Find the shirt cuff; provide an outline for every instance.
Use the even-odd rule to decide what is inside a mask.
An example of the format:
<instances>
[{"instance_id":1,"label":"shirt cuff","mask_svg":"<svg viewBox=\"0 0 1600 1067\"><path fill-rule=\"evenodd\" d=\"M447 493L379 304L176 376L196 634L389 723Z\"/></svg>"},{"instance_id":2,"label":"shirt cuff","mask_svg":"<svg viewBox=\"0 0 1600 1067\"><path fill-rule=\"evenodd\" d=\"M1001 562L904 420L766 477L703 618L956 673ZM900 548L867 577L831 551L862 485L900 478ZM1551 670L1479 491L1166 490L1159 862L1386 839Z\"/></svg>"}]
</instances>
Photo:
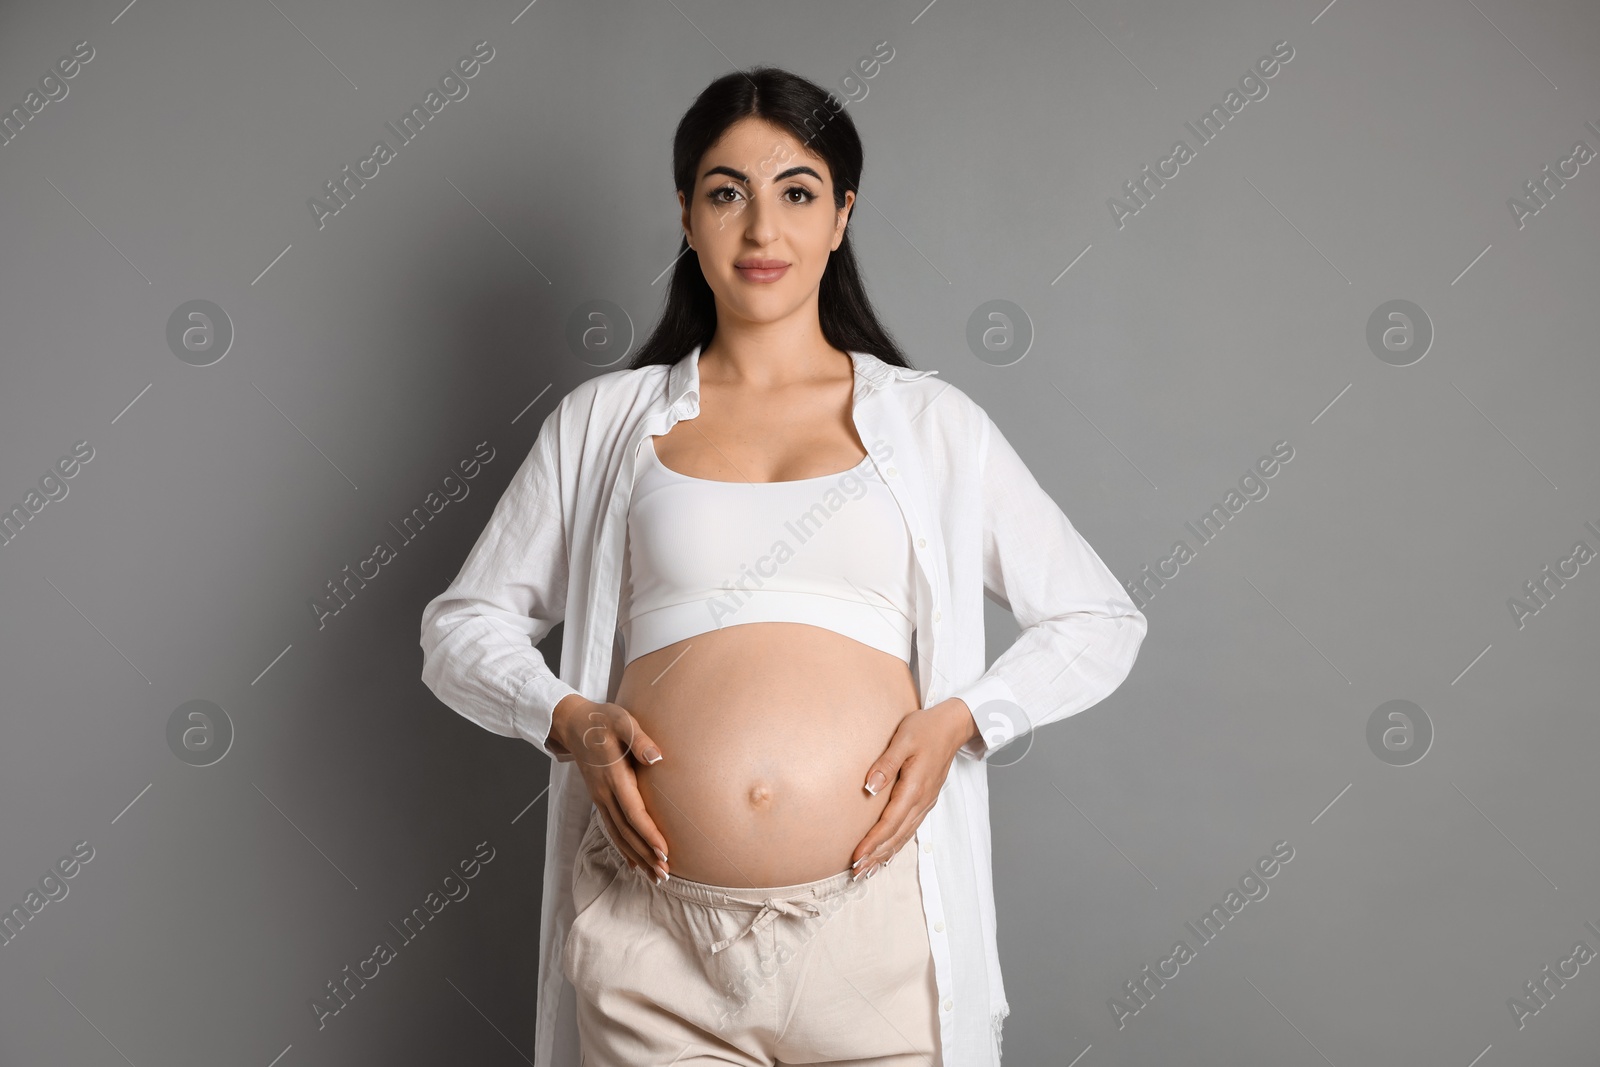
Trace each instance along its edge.
<instances>
[{"instance_id":1,"label":"shirt cuff","mask_svg":"<svg viewBox=\"0 0 1600 1067\"><path fill-rule=\"evenodd\" d=\"M990 742L995 749L1016 738L1026 727L1011 687L1005 680L992 672L950 696L965 702L981 735L970 739L957 752L977 761L985 760L992 751ZM984 709L984 705L999 702L1010 707Z\"/></svg>"},{"instance_id":2,"label":"shirt cuff","mask_svg":"<svg viewBox=\"0 0 1600 1067\"><path fill-rule=\"evenodd\" d=\"M558 758L548 744L555 706L568 696L578 693L576 689L562 680L551 671L536 671L523 687L514 701L512 712L513 725L519 736L533 744L552 759Z\"/></svg>"}]
</instances>

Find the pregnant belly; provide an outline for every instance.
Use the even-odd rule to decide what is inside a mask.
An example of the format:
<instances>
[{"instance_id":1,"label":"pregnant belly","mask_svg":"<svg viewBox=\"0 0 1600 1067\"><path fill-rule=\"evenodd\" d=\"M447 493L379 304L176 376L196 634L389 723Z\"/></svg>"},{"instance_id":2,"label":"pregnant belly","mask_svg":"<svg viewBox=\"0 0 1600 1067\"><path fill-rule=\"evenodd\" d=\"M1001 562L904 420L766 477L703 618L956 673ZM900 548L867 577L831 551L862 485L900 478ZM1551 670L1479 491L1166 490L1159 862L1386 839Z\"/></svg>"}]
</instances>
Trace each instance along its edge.
<instances>
[{"instance_id":1,"label":"pregnant belly","mask_svg":"<svg viewBox=\"0 0 1600 1067\"><path fill-rule=\"evenodd\" d=\"M630 711L666 757L653 767L635 767L644 805L667 841L671 876L741 888L786 886L827 877L849 869L851 853L877 821L889 799L888 787L875 797L862 788L868 768L883 753L901 720L920 706L908 663L819 626L767 621L705 632L640 657L625 667L615 702Z\"/></svg>"}]
</instances>

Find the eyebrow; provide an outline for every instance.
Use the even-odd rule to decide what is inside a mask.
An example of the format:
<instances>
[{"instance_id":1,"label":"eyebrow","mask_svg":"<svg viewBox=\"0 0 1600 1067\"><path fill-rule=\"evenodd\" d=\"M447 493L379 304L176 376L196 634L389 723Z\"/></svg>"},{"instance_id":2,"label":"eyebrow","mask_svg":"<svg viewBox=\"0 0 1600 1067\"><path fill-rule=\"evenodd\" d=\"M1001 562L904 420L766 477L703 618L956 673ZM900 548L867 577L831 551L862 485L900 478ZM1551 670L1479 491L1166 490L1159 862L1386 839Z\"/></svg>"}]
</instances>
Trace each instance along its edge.
<instances>
[{"instance_id":1,"label":"eyebrow","mask_svg":"<svg viewBox=\"0 0 1600 1067\"><path fill-rule=\"evenodd\" d=\"M821 177L813 168L803 165L798 165L790 168L774 176L773 182L781 181L792 176L803 174L808 175L821 182ZM731 167L719 165L711 168L705 173L704 178L717 174L725 174L747 184L749 180L747 175Z\"/></svg>"}]
</instances>

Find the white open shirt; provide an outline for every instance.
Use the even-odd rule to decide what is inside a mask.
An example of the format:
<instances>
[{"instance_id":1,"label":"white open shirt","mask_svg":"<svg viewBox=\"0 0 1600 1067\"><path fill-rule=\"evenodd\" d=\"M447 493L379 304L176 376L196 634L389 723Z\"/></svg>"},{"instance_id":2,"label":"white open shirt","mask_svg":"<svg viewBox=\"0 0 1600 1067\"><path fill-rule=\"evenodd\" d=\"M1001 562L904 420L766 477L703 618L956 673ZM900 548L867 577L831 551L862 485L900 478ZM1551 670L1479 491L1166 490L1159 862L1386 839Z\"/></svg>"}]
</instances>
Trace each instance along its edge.
<instances>
[{"instance_id":1,"label":"white open shirt","mask_svg":"<svg viewBox=\"0 0 1600 1067\"><path fill-rule=\"evenodd\" d=\"M935 804L919 826L918 874L936 975L943 1067L999 1067L1002 1020L1010 1013L997 953L986 759L1001 745L1098 703L1122 683L1135 659L1148 625L1115 577L1041 486L981 407L932 371L894 367L870 354L855 352L854 424L883 483L891 490L907 521L916 561L915 679L922 708L959 696L971 710L982 735L962 746ZM422 679L444 704L493 733L526 740L551 758L544 884L540 920L535 1067L576 1067L578 1044L573 991L561 971L562 949L575 912L571 884L576 852L594 806L580 771L547 745L554 706L575 691L593 701L612 702L624 668L619 627L627 515L641 442L699 414L698 346L676 363L604 373L573 388L550 414L453 583L427 605L421 620ZM1021 633L985 671L984 594L1013 613ZM560 670L553 674L535 645L559 622L564 624Z\"/></svg>"}]
</instances>

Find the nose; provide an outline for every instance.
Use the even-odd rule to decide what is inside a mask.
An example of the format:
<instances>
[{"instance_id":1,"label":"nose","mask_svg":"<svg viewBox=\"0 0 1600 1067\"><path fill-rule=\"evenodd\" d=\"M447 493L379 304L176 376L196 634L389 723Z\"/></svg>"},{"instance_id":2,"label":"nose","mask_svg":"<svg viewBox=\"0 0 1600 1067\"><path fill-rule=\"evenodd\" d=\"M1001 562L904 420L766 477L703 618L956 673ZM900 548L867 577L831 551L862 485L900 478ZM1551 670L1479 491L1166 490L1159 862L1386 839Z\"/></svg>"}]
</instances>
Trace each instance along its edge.
<instances>
[{"instance_id":1,"label":"nose","mask_svg":"<svg viewBox=\"0 0 1600 1067\"><path fill-rule=\"evenodd\" d=\"M758 244L767 244L775 235L776 229L774 213L777 205L769 203L763 195L759 195L746 202L745 207L745 231L748 238Z\"/></svg>"}]
</instances>

